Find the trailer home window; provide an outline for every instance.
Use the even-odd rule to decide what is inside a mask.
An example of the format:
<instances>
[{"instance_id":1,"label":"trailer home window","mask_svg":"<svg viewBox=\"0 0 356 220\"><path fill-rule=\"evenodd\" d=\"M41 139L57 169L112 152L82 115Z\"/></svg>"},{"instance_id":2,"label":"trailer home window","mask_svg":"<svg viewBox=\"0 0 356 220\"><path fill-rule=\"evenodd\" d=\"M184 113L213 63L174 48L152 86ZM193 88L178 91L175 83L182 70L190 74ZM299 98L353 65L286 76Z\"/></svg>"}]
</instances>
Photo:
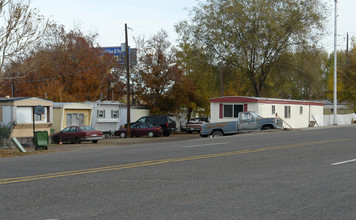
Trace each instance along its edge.
<instances>
[{"instance_id":1,"label":"trailer home window","mask_svg":"<svg viewBox=\"0 0 356 220\"><path fill-rule=\"evenodd\" d=\"M285 118L291 118L291 106L285 106Z\"/></svg>"},{"instance_id":2,"label":"trailer home window","mask_svg":"<svg viewBox=\"0 0 356 220\"><path fill-rule=\"evenodd\" d=\"M35 114L35 121L42 121L42 115L40 114Z\"/></svg>"},{"instance_id":3,"label":"trailer home window","mask_svg":"<svg viewBox=\"0 0 356 220\"><path fill-rule=\"evenodd\" d=\"M105 118L105 110L97 110L97 118Z\"/></svg>"},{"instance_id":4,"label":"trailer home window","mask_svg":"<svg viewBox=\"0 0 356 220\"><path fill-rule=\"evenodd\" d=\"M233 110L232 105L224 105L224 117L232 117L232 114Z\"/></svg>"},{"instance_id":5,"label":"trailer home window","mask_svg":"<svg viewBox=\"0 0 356 220\"><path fill-rule=\"evenodd\" d=\"M66 124L67 126L74 125L84 125L84 114L76 113L67 113L66 118Z\"/></svg>"},{"instance_id":6,"label":"trailer home window","mask_svg":"<svg viewBox=\"0 0 356 220\"><path fill-rule=\"evenodd\" d=\"M243 111L243 105L224 105L224 119L225 117L228 118L238 118L238 113Z\"/></svg>"},{"instance_id":7,"label":"trailer home window","mask_svg":"<svg viewBox=\"0 0 356 220\"><path fill-rule=\"evenodd\" d=\"M78 115L79 124L77 125L84 125L84 114L78 114Z\"/></svg>"},{"instance_id":8,"label":"trailer home window","mask_svg":"<svg viewBox=\"0 0 356 220\"><path fill-rule=\"evenodd\" d=\"M111 110L111 118L119 118L119 110Z\"/></svg>"}]
</instances>

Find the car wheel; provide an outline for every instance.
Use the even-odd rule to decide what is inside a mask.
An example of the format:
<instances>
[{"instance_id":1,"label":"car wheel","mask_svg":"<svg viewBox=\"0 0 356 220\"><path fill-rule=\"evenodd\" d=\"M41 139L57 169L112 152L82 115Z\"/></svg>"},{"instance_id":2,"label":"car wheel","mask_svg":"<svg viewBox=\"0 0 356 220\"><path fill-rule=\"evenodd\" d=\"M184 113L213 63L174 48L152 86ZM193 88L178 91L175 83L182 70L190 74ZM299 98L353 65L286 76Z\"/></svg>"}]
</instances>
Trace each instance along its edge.
<instances>
[{"instance_id":1,"label":"car wheel","mask_svg":"<svg viewBox=\"0 0 356 220\"><path fill-rule=\"evenodd\" d=\"M121 132L119 135L120 138L126 138L126 133L125 132Z\"/></svg>"},{"instance_id":2,"label":"car wheel","mask_svg":"<svg viewBox=\"0 0 356 220\"><path fill-rule=\"evenodd\" d=\"M75 143L80 144L81 144L81 139L78 137L75 138Z\"/></svg>"},{"instance_id":3,"label":"car wheel","mask_svg":"<svg viewBox=\"0 0 356 220\"><path fill-rule=\"evenodd\" d=\"M150 138L154 137L154 132L153 131L149 131L148 134L149 139Z\"/></svg>"},{"instance_id":4,"label":"car wheel","mask_svg":"<svg viewBox=\"0 0 356 220\"><path fill-rule=\"evenodd\" d=\"M59 144L60 140L58 136L54 136L53 138L53 142L56 144Z\"/></svg>"},{"instance_id":5,"label":"car wheel","mask_svg":"<svg viewBox=\"0 0 356 220\"><path fill-rule=\"evenodd\" d=\"M92 143L98 143L98 140L92 140Z\"/></svg>"},{"instance_id":6,"label":"car wheel","mask_svg":"<svg viewBox=\"0 0 356 220\"><path fill-rule=\"evenodd\" d=\"M212 133L212 137L218 137L223 136L223 133L220 131L215 131Z\"/></svg>"},{"instance_id":7,"label":"car wheel","mask_svg":"<svg viewBox=\"0 0 356 220\"><path fill-rule=\"evenodd\" d=\"M170 132L168 131L166 131L162 134L166 137L170 136Z\"/></svg>"}]
</instances>

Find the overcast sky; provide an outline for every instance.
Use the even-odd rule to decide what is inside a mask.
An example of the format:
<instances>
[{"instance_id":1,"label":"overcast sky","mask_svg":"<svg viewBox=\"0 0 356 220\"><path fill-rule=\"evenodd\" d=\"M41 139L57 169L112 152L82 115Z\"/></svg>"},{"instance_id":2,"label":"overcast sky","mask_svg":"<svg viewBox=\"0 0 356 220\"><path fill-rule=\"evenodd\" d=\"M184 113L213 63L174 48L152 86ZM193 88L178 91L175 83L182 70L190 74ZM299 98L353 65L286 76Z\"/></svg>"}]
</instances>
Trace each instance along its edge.
<instances>
[{"instance_id":1,"label":"overcast sky","mask_svg":"<svg viewBox=\"0 0 356 220\"><path fill-rule=\"evenodd\" d=\"M99 33L98 43L102 46L118 46L125 41L125 33L124 28L125 22L131 28L128 33L130 46L133 42L132 36L136 37L144 35L146 39L155 34L162 29L166 30L172 40L177 38L174 28L174 24L188 17L188 12L186 9L192 7L198 3L194 0L104 0L33 0L32 6L40 10L40 13L47 17L51 16L54 21L59 24L63 24L68 28L73 28L75 24L80 26L82 31L86 33L95 32Z\"/></svg>"},{"instance_id":2,"label":"overcast sky","mask_svg":"<svg viewBox=\"0 0 356 220\"><path fill-rule=\"evenodd\" d=\"M51 17L56 23L65 25L69 29L73 28L75 24L80 26L80 29L85 33L95 32L99 34L98 43L102 46L118 46L125 41L124 28L125 23L133 30L129 30L129 46L133 44L133 37L144 36L148 38L162 29L167 31L173 44L177 36L174 29L174 25L180 21L188 18L188 10L199 3L195 0L99 0L33 0L32 6L41 11L39 12L47 17ZM338 0L338 49L345 49L346 45L346 33L350 33L350 37L356 37L356 27L355 23L356 19L356 0ZM334 47L333 35L334 27L334 12L335 0L324 0L330 8L330 23L328 29L328 34L323 41L323 46L327 51L332 52Z\"/></svg>"}]
</instances>

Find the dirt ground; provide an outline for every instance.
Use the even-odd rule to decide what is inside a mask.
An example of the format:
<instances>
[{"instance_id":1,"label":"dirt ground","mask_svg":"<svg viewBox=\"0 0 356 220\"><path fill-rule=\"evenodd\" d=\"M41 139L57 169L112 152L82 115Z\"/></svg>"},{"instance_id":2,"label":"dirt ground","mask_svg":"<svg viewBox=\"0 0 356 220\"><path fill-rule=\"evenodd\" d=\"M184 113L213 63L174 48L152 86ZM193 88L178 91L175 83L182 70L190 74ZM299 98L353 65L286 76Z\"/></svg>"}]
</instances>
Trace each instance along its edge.
<instances>
[{"instance_id":1,"label":"dirt ground","mask_svg":"<svg viewBox=\"0 0 356 220\"><path fill-rule=\"evenodd\" d=\"M145 137L123 138L116 137L114 138L106 138L102 140L95 144L88 142L84 142L80 144L69 144L65 143L61 145L57 144L51 144L48 146L48 150L38 150L36 151L34 146L28 147L24 147L27 153L21 153L16 149L0 149L0 158L10 157L17 156L23 156L33 154L38 154L56 152L73 151L91 149L99 148L105 146L124 146L136 144L154 143L165 142L170 142L175 141L197 139L202 138L196 133L191 134L179 133L174 133L167 137L163 137L165 136L151 138Z\"/></svg>"}]
</instances>

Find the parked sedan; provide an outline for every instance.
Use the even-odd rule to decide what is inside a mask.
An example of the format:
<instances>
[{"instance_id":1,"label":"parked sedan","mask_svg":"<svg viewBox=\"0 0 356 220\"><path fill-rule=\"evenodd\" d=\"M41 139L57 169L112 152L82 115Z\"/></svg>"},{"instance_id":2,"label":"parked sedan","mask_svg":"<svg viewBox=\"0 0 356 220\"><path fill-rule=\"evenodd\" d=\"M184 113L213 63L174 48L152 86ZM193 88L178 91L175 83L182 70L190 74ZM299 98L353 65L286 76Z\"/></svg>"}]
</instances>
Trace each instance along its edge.
<instances>
[{"instance_id":1,"label":"parked sedan","mask_svg":"<svg viewBox=\"0 0 356 220\"><path fill-rule=\"evenodd\" d=\"M51 136L53 142L58 144L60 142L71 142L80 143L83 141L92 141L92 143L97 143L99 139L100 140L104 138L103 133L104 132L96 130L90 126L86 126L82 125L83 126L70 126L65 128L61 131L53 134Z\"/></svg>"},{"instance_id":2,"label":"parked sedan","mask_svg":"<svg viewBox=\"0 0 356 220\"><path fill-rule=\"evenodd\" d=\"M134 137L141 136L146 136L150 137L161 136L163 133L162 129L160 126L156 126L148 123L134 123L134 124L130 126L130 136L136 136ZM115 136L119 136L121 138L126 138L127 136L127 129L125 128L123 128L116 131L114 132Z\"/></svg>"}]
</instances>

